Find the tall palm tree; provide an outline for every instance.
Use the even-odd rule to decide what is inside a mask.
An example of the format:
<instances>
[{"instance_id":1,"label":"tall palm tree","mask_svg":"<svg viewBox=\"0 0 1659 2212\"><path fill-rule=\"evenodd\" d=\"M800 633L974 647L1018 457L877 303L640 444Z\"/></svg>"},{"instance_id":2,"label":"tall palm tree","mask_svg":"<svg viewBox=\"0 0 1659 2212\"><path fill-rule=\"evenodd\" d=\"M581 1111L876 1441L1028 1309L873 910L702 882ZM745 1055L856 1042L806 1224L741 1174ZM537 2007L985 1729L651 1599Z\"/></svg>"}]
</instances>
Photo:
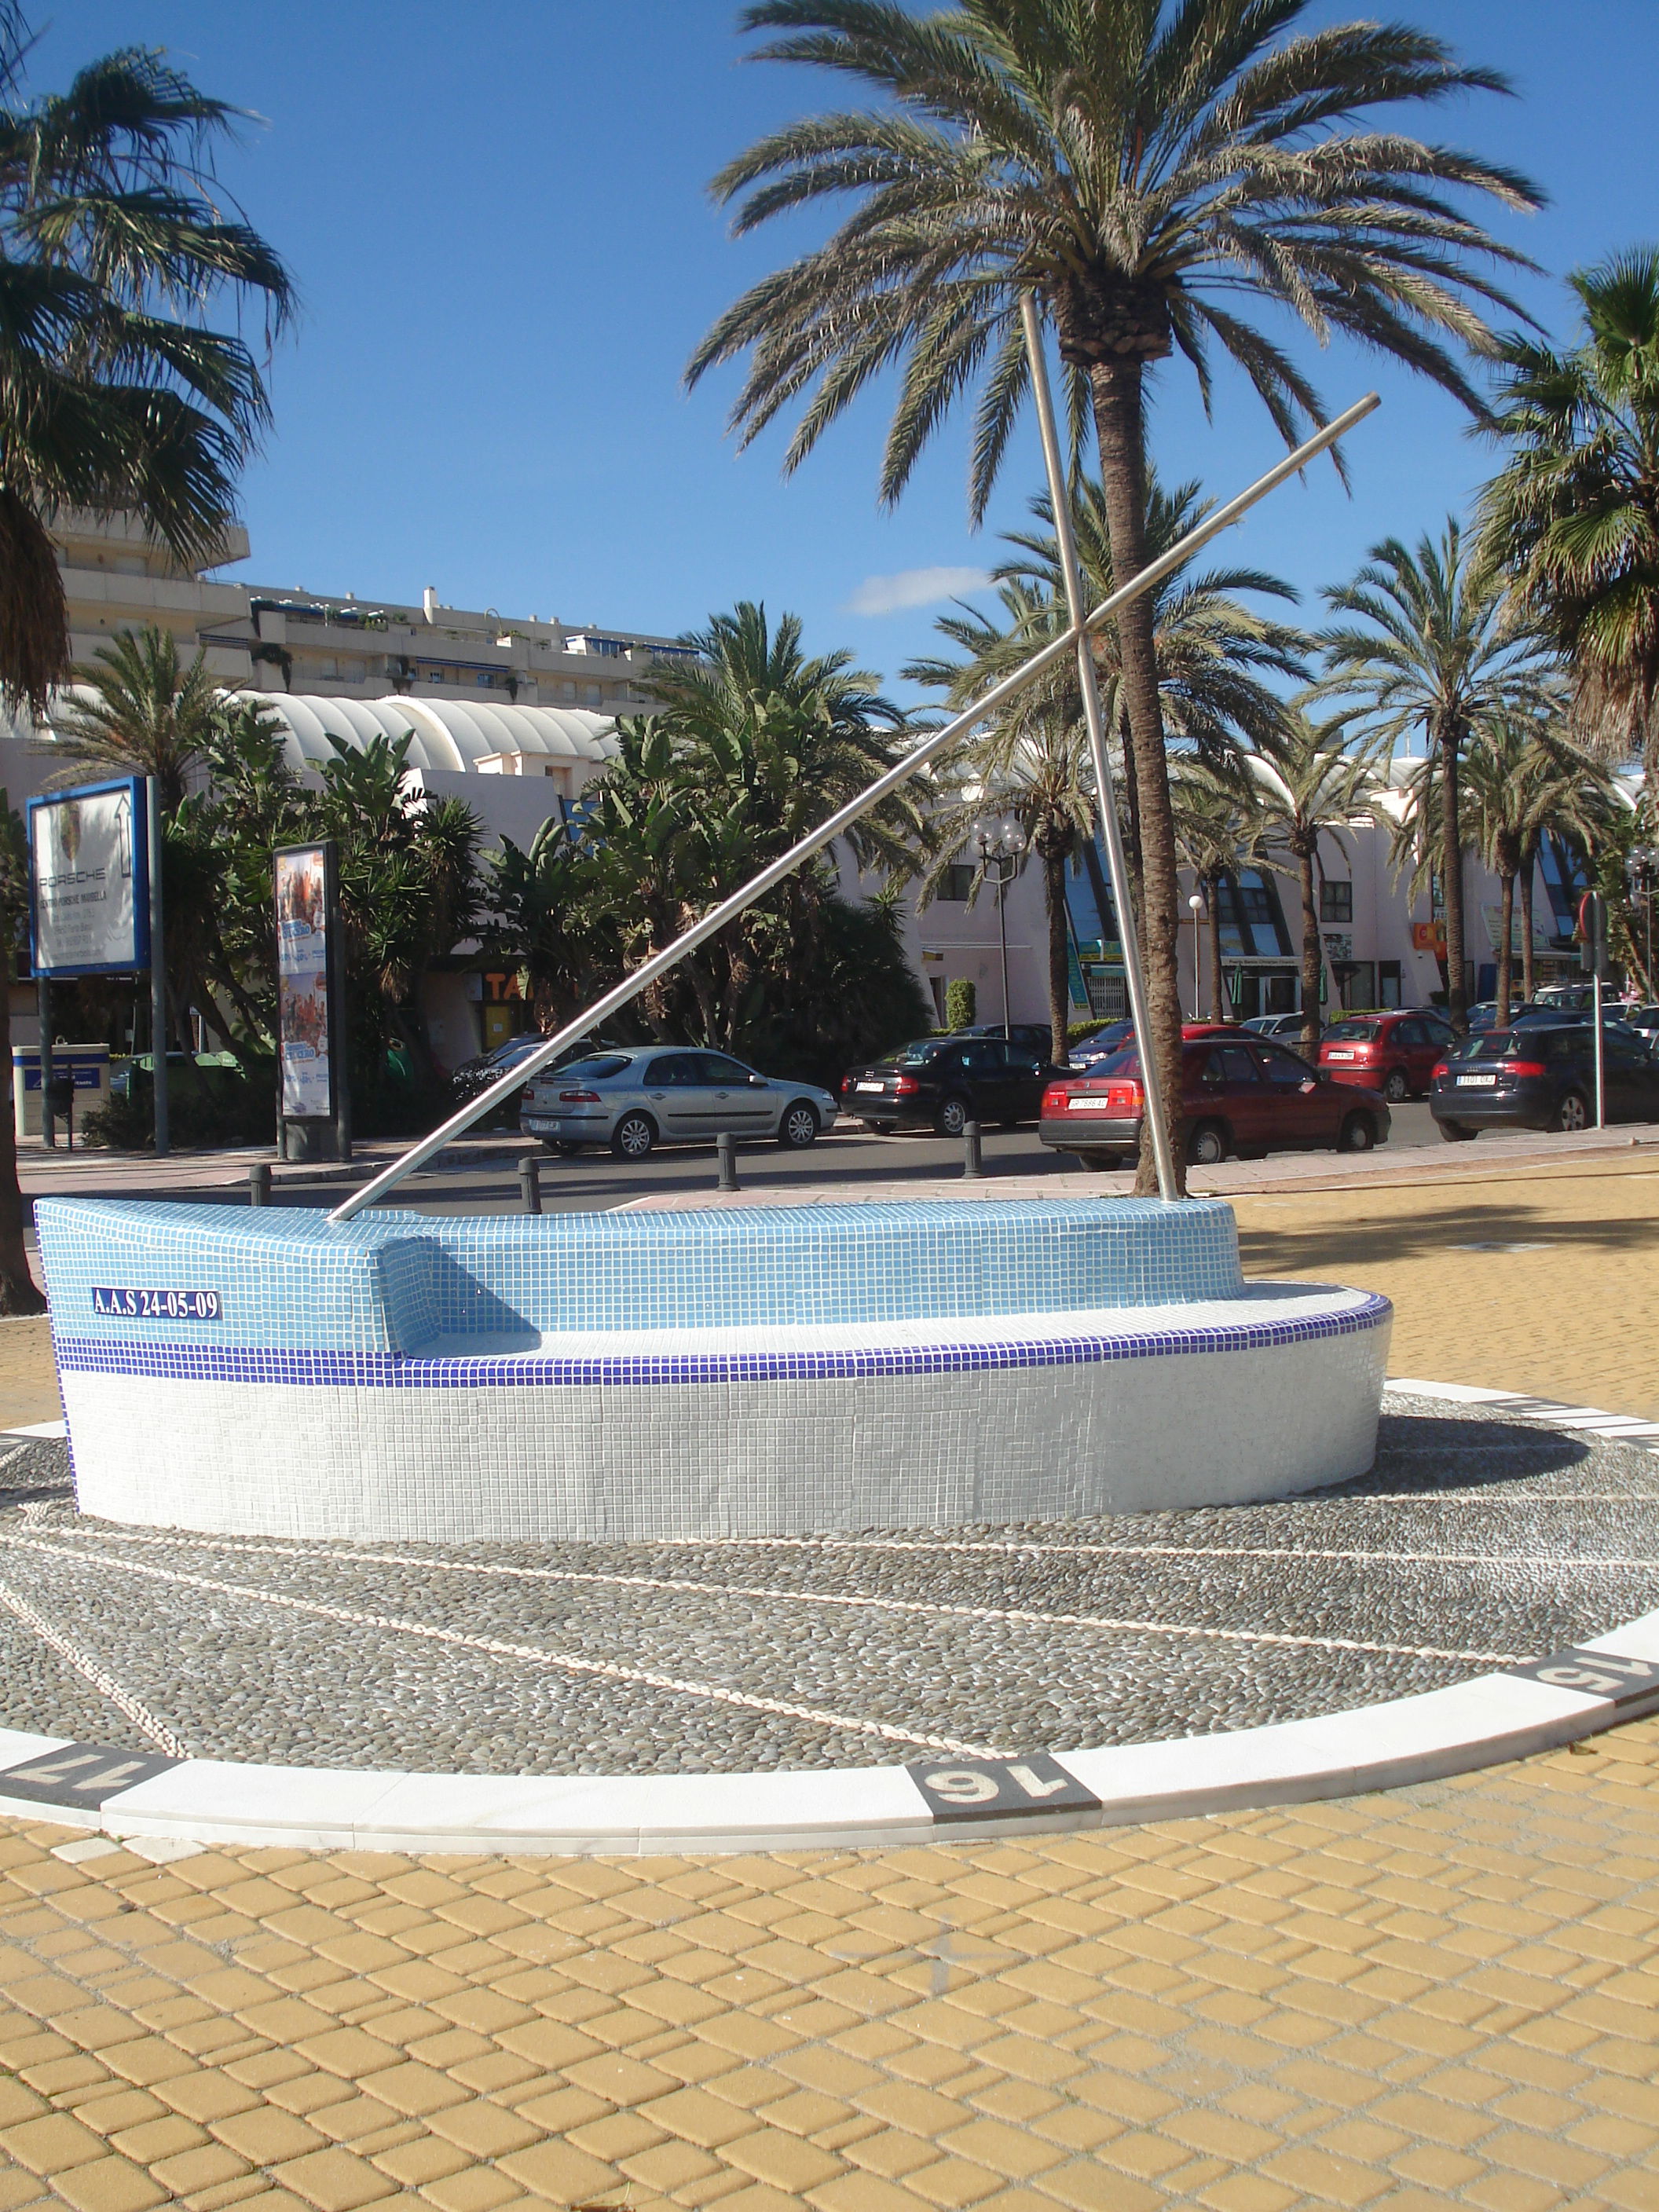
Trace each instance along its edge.
<instances>
[{"instance_id":1,"label":"tall palm tree","mask_svg":"<svg viewBox=\"0 0 1659 2212\"><path fill-rule=\"evenodd\" d=\"M1211 1018L1218 1023L1230 1018L1224 980L1219 894L1224 883L1236 882L1239 869L1255 865L1263 856L1264 819L1258 787L1252 776L1236 767L1220 770L1196 758L1177 760L1172 766L1171 789L1178 856L1201 890L1206 909L1211 980Z\"/></svg>"},{"instance_id":2,"label":"tall palm tree","mask_svg":"<svg viewBox=\"0 0 1659 2212\"><path fill-rule=\"evenodd\" d=\"M1174 752L1220 766L1279 725L1283 703L1266 677L1307 678L1305 634L1248 606L1243 593L1295 602L1295 588L1268 572L1236 567L1200 571L1177 570L1149 593L1163 725ZM1036 530L1004 533L1012 552L991 571L1000 585L1000 619L964 604L935 625L959 657L921 659L905 668L906 678L942 690L951 707L961 708L1066 627L1065 585L1048 499L1043 495L1030 501ZM1146 957L1140 817L1125 690L1115 635L1097 632L1092 646L1125 807L1124 836L1133 916ZM1081 477L1071 488L1079 552L1091 592L1102 599L1114 588L1104 497L1099 484ZM1147 543L1150 558L1168 551L1211 510L1196 483L1166 491L1152 472L1148 482ZM1067 660L1047 672L1036 687L1036 696L1057 703L1070 721L1084 711L1075 667ZM1081 851L1104 930L1111 906L1094 836L1085 836Z\"/></svg>"},{"instance_id":3,"label":"tall palm tree","mask_svg":"<svg viewBox=\"0 0 1659 2212\"><path fill-rule=\"evenodd\" d=\"M1236 566L1199 572L1176 571L1149 594L1162 723L1170 750L1222 768L1237 749L1278 728L1281 699L1263 678L1307 678L1305 634L1249 607L1243 593L1295 603L1295 587L1268 572ZM1140 805L1126 688L1117 635L1101 631L1091 641L1108 723L1118 738L1127 818L1126 840L1136 921L1146 957ZM1100 483L1081 476L1072 485L1074 532L1088 589L1097 602L1115 588L1106 500ZM1038 530L1004 533L1015 553L992 569L994 579L1029 579L1044 586L1056 604L1064 599L1065 582L1049 501L1045 494L1031 501ZM1151 466L1147 472L1145 542L1148 559L1159 558L1200 524L1214 507L1194 481L1166 491ZM982 672L987 681L1018 664L1018 654ZM1082 706L1073 670L1067 665L1056 672Z\"/></svg>"},{"instance_id":4,"label":"tall palm tree","mask_svg":"<svg viewBox=\"0 0 1659 2212\"><path fill-rule=\"evenodd\" d=\"M57 781L93 770L155 778L164 818L174 817L193 781L198 781L221 726L223 708L203 649L185 663L173 635L155 625L136 631L124 630L72 672L80 690L60 697L51 714L50 733L40 750L67 756L70 765Z\"/></svg>"},{"instance_id":5,"label":"tall palm tree","mask_svg":"<svg viewBox=\"0 0 1659 2212\"><path fill-rule=\"evenodd\" d=\"M1492 270L1519 257L1492 239L1459 203L1467 191L1529 210L1539 195L1514 171L1357 121L1363 111L1507 88L1493 71L1460 64L1439 40L1394 25L1347 24L1295 34L1307 0L969 0L921 14L891 0L758 0L742 17L747 28L779 33L756 58L833 70L875 94L875 106L787 124L726 165L713 183L742 232L840 195L856 204L829 240L750 288L715 324L692 356L690 378L744 352L750 357L732 419L745 440L800 403L786 465L795 465L872 378L896 365L902 374L879 483L890 501L954 402L976 386L971 507L981 515L1029 384L1018 302L1030 293L1059 337L1075 431L1093 419L1115 574L1127 579L1146 564L1144 385L1149 370L1179 350L1209 400L1212 343L1247 376L1287 441L1322 404L1291 356L1250 318L1253 305L1285 309L1322 342L1337 331L1395 356L1482 412L1457 353L1492 345L1483 311L1504 299ZM1176 963L1177 879L1150 608L1127 607L1117 623L1141 817L1152 1012L1168 1095L1180 1095L1180 1010Z\"/></svg>"},{"instance_id":6,"label":"tall palm tree","mask_svg":"<svg viewBox=\"0 0 1659 2212\"><path fill-rule=\"evenodd\" d=\"M1352 750L1339 726L1317 724L1303 708L1291 708L1281 733L1262 745L1247 765L1258 797L1261 848L1279 872L1294 878L1298 886L1302 922L1301 947L1302 1041L1310 1050L1316 1047L1321 1030L1320 1003L1323 957L1316 885L1322 881L1322 839L1340 841L1345 830L1369 818L1376 746Z\"/></svg>"},{"instance_id":7,"label":"tall palm tree","mask_svg":"<svg viewBox=\"0 0 1659 2212\"><path fill-rule=\"evenodd\" d=\"M238 331L213 327L209 319L220 301L262 313L268 342L291 309L291 282L278 256L230 209L213 172L213 149L238 124L239 112L202 94L157 53L129 47L88 65L64 93L29 100L21 81L31 38L15 0L0 5L0 700L44 714L51 691L67 677L70 655L67 607L48 527L55 509L129 510L184 563L213 557L234 512L234 478L267 420L267 398L255 351Z\"/></svg>"},{"instance_id":8,"label":"tall palm tree","mask_svg":"<svg viewBox=\"0 0 1659 2212\"><path fill-rule=\"evenodd\" d=\"M925 866L917 905L926 907L987 811L1019 823L1042 875L1046 928L1046 980L1053 1060L1063 1066L1067 1057L1070 999L1066 870L1073 856L1091 846L1095 830L1095 790L1085 726L1064 697L1050 691L1028 692L933 772L940 799L927 823L931 861ZM1029 587L1006 586L1005 601L1030 597ZM982 863L974 880L969 903L985 878ZM1044 618L1064 619L1045 605Z\"/></svg>"},{"instance_id":9,"label":"tall palm tree","mask_svg":"<svg viewBox=\"0 0 1659 2212\"><path fill-rule=\"evenodd\" d=\"M1517 884L1522 905L1523 996L1529 1000L1533 992L1533 893L1535 861L1543 834L1551 829L1576 840L1587 852L1597 849L1616 801L1611 781L1598 763L1549 725L1514 716L1496 721L1483 730L1465 762L1464 788L1476 850L1500 883L1500 918L1496 951L1496 1020L1501 1027L1510 1019L1514 986L1513 937Z\"/></svg>"},{"instance_id":10,"label":"tall palm tree","mask_svg":"<svg viewBox=\"0 0 1659 2212\"><path fill-rule=\"evenodd\" d=\"M8 1317L43 1312L46 1302L31 1273L26 1249L23 1212L17 1180L17 1158L14 1118L8 1092L0 1115L0 1316ZM27 927L30 908L30 873L24 825L3 790L0 790L0 957L7 971L0 985L0 1066L9 1074L11 1067L9 977L14 951Z\"/></svg>"},{"instance_id":11,"label":"tall palm tree","mask_svg":"<svg viewBox=\"0 0 1659 2212\"><path fill-rule=\"evenodd\" d=\"M1566 352L1516 338L1506 346L1496 424L1509 453L1480 503L1484 548L1510 576L1523 609L1559 644L1576 677L1575 721L1588 739L1616 759L1648 753L1659 696L1659 248L1644 247L1574 272L1568 280L1582 307L1582 341Z\"/></svg>"},{"instance_id":12,"label":"tall palm tree","mask_svg":"<svg viewBox=\"0 0 1659 2212\"><path fill-rule=\"evenodd\" d=\"M1467 1030L1462 823L1459 786L1462 756L1473 738L1501 720L1541 713L1553 698L1553 661L1538 634L1505 620L1504 577L1489 563L1470 556L1457 520L1449 517L1438 543L1425 534L1413 550L1395 538L1378 544L1352 580L1324 593L1334 611L1354 619L1327 629L1323 637L1325 672L1321 692L1346 702L1342 720L1376 749L1390 751L1419 732L1434 760L1440 792L1440 872L1446 918L1448 1012L1455 1030Z\"/></svg>"}]
</instances>

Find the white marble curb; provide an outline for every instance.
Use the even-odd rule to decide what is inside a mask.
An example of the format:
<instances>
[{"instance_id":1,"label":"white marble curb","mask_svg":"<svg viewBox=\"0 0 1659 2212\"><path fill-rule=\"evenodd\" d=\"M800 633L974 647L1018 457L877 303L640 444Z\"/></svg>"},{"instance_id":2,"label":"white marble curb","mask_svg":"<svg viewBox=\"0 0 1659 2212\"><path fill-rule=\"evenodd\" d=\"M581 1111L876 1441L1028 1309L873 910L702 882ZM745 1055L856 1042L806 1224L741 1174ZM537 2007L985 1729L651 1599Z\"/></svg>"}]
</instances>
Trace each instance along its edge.
<instances>
[{"instance_id":1,"label":"white marble curb","mask_svg":"<svg viewBox=\"0 0 1659 2212\"><path fill-rule=\"evenodd\" d=\"M67 1822L131 1840L446 1853L623 1855L864 1847L1124 1824L1385 1790L1518 1759L1590 1735L1659 1704L1659 1610L1519 1673L1494 1673L1424 1694L1301 1721L1222 1734L1004 1761L940 1759L908 1766L649 1778L530 1778L434 1775L185 1760L76 1808L70 1789L54 1802L54 1770L97 1773L100 1758L115 1784L125 1755L66 1744L65 1740L0 1729L0 1815ZM1557 1426L1659 1445L1659 1425L1493 1390L1410 1380L1388 1387L1419 1398L1506 1407ZM9 1778L28 1778L28 1796L7 1794Z\"/></svg>"}]
</instances>

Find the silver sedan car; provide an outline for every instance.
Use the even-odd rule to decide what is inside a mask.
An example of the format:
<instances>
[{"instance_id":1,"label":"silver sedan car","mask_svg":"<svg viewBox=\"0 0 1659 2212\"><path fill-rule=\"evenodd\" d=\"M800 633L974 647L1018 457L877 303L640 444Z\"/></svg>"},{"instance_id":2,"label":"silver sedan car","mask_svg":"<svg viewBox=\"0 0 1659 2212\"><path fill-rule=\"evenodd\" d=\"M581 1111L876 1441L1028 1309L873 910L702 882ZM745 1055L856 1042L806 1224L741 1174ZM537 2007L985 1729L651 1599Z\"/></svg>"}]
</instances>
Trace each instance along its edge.
<instances>
[{"instance_id":1,"label":"silver sedan car","mask_svg":"<svg viewBox=\"0 0 1659 2212\"><path fill-rule=\"evenodd\" d=\"M568 1154L604 1144L623 1160L642 1160L659 1143L710 1141L723 1133L749 1138L774 1138L791 1149L808 1146L837 1118L838 1103L829 1092L809 1084L769 1079L726 1054L705 1049L652 1048L602 1052L535 1077L526 1087L520 1127L549 1149Z\"/></svg>"}]
</instances>

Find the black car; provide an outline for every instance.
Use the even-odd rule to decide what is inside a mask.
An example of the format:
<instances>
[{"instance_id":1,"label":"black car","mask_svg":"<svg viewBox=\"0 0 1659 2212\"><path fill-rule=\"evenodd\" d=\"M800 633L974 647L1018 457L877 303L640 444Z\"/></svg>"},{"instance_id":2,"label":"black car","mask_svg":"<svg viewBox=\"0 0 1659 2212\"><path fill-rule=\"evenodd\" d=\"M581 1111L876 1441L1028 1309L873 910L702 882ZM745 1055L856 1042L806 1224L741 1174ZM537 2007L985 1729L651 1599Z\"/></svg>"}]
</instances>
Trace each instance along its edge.
<instances>
[{"instance_id":1,"label":"black car","mask_svg":"<svg viewBox=\"0 0 1659 2212\"><path fill-rule=\"evenodd\" d=\"M1446 1141L1468 1141L1486 1127L1582 1131L1595 1120L1595 1075L1592 1027L1568 1015L1554 1027L1532 1018L1522 1026L1474 1036L1434 1069L1430 1096L1431 1111ZM1603 1028L1605 1111L1608 1122L1659 1119L1659 1062L1639 1034L1618 1023Z\"/></svg>"},{"instance_id":2,"label":"black car","mask_svg":"<svg viewBox=\"0 0 1659 2212\"><path fill-rule=\"evenodd\" d=\"M952 1040L984 1038L999 1039L1020 1046L1046 1060L1051 1050L1052 1035L1048 1024L1013 1024L1006 1027L1001 1024L978 1024L950 1033Z\"/></svg>"},{"instance_id":3,"label":"black car","mask_svg":"<svg viewBox=\"0 0 1659 2212\"><path fill-rule=\"evenodd\" d=\"M866 1128L884 1133L900 1127L932 1127L939 1135L957 1136L969 1120L1008 1127L1037 1117L1050 1069L1048 1059L1016 1041L966 1035L921 1039L844 1076L841 1088L842 1110L861 1120Z\"/></svg>"},{"instance_id":4,"label":"black car","mask_svg":"<svg viewBox=\"0 0 1659 2212\"><path fill-rule=\"evenodd\" d=\"M529 1058L548 1041L542 1034L533 1031L514 1036L489 1052L457 1066L449 1075L451 1096L456 1108L468 1103ZM507 1095L488 1118L490 1123L517 1127L524 1096L522 1086ZM591 1039L573 1043L558 1055L556 1066L605 1048Z\"/></svg>"}]
</instances>

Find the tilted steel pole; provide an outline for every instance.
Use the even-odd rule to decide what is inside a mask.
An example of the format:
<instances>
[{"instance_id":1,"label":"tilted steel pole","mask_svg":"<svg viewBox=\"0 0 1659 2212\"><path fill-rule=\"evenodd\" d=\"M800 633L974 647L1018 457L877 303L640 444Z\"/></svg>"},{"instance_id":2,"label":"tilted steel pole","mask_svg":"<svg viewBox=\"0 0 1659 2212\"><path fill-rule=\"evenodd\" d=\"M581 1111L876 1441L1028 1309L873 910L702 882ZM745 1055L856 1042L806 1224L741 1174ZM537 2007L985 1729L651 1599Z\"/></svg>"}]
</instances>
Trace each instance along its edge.
<instances>
[{"instance_id":1,"label":"tilted steel pole","mask_svg":"<svg viewBox=\"0 0 1659 2212\"><path fill-rule=\"evenodd\" d=\"M1029 292L1022 297L1022 319L1069 611L1077 635L1077 659L1102 834L1104 842L1141 1071L1141 1079L1160 1195L1164 1200L1176 1200L1180 1194L1163 1086L1163 1074L1157 1060L1146 983L1109 759L1093 653L1082 616L1083 586L1069 495L1065 478L1036 305Z\"/></svg>"},{"instance_id":2,"label":"tilted steel pole","mask_svg":"<svg viewBox=\"0 0 1659 2212\"><path fill-rule=\"evenodd\" d=\"M1334 419L1095 608L1081 624L1073 623L957 716L925 737L892 768L660 951L652 956L514 1068L404 1153L329 1214L330 1223L345 1223L381 1197L556 1058L567 1046L581 1039L743 913L768 890L848 830L876 805L1075 648L1085 635L1181 566L1260 500L1331 445L1376 407L1379 395L1370 393Z\"/></svg>"}]
</instances>

